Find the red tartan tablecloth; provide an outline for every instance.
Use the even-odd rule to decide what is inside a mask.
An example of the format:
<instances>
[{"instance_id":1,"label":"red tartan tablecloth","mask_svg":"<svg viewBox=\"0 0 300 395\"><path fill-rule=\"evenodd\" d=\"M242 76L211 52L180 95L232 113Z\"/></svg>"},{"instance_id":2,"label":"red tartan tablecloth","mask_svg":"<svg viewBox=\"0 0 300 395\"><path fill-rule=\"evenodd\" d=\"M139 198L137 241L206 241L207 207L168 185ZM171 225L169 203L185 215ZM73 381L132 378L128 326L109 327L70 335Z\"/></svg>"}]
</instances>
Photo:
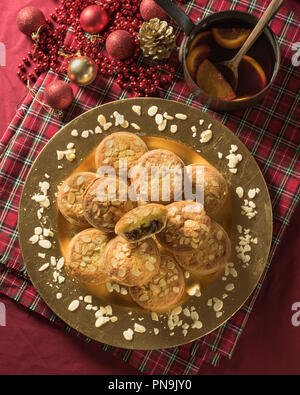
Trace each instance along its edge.
<instances>
[{"instance_id":1,"label":"red tartan tablecloth","mask_svg":"<svg viewBox=\"0 0 300 395\"><path fill-rule=\"evenodd\" d=\"M299 199L299 140L297 111L299 103L299 68L293 67L291 60L293 53L291 46L298 38L299 21L292 10L284 7L270 26L277 35L282 49L282 62L279 74L271 90L262 103L251 109L235 114L218 114L210 111L211 114L219 119L238 135L255 157L264 175L268 185L272 202L274 215L274 229L273 240L268 267ZM23 266L17 238L16 228L19 199L23 184L31 164L40 150L62 125L79 114L96 105L130 95L126 92L122 92L112 80L105 81L99 77L92 86L84 89L73 86L75 95L75 99L62 122L50 116L40 106L27 96L8 129L1 138L0 143L0 291L58 324L64 326L43 302L30 282ZM216 364L225 356L230 357L245 325L263 282L266 271L256 290L242 308L222 327L198 341L178 348L148 352L137 351L131 352L102 345L103 349L111 352L147 374L159 373L166 374L197 373L204 360ZM262 14L265 2L253 2L207 1L197 2L191 1L186 3L186 10L194 20L214 10L233 8L249 11L257 15ZM165 98L183 102L202 109L202 107L189 93L182 79L182 72L179 66L175 79L169 88L163 92ZM35 86L40 95L46 84L56 76L49 72L46 77L41 77ZM66 329L77 336L82 336L70 329Z\"/></svg>"}]
</instances>

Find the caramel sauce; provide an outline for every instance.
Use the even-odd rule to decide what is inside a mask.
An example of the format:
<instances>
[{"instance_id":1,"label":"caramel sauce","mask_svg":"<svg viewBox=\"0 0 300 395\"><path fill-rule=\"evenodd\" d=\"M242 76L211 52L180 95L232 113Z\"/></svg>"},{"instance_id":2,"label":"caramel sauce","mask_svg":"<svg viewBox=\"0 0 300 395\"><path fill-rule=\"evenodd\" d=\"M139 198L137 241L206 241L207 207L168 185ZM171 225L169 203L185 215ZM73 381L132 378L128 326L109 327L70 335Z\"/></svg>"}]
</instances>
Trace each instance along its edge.
<instances>
[{"instance_id":1,"label":"caramel sauce","mask_svg":"<svg viewBox=\"0 0 300 395\"><path fill-rule=\"evenodd\" d=\"M167 149L175 153L184 161L185 165L194 164L205 164L210 163L201 156L201 155L185 145L175 141L158 137L146 136L142 138L150 149ZM115 292L108 293L105 284L99 285L94 285L81 283L80 285L87 291L101 300L108 304L112 304L120 306L129 310L136 310L146 312L142 308L135 304L129 295L122 295ZM84 229L69 223L61 214L57 209L58 236L62 253L65 258L67 248L73 236ZM225 229L231 239L232 219L232 209L230 200L228 197L223 207L213 218ZM192 274L188 279L185 279L187 290L199 284L201 289L220 275L220 271L208 276L198 278ZM96 171L94 160L95 150L74 170L73 174L84 171ZM187 301L191 297L185 292L179 305Z\"/></svg>"}]
</instances>

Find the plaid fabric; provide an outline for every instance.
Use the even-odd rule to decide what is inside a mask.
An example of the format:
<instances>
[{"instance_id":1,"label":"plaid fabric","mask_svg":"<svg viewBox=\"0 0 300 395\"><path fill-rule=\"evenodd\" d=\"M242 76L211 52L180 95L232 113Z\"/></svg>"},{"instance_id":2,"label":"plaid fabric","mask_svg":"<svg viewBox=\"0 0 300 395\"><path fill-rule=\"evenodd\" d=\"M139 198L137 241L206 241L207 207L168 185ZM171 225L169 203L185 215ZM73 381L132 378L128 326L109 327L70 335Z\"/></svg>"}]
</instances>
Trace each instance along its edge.
<instances>
[{"instance_id":1,"label":"plaid fabric","mask_svg":"<svg viewBox=\"0 0 300 395\"><path fill-rule=\"evenodd\" d=\"M178 64L174 82L163 92L165 98L185 103L209 112L232 130L248 148L257 161L268 185L272 203L274 218L274 229L272 246L267 267L256 289L240 310L221 327L199 340L180 347L154 351L129 351L108 346L103 344L101 347L126 361L141 371L148 374L197 374L202 364L208 362L217 365L222 357L230 358L246 323L272 259L299 199L299 148L300 136L297 130L299 126L299 116L297 117L300 68L293 67L290 59L293 55L292 44L300 40L298 36L300 17L286 8L282 8L270 25L277 36L281 47L282 61L278 76L270 91L260 104L243 112L231 114L213 112L200 104L189 92L184 82L181 68ZM50 115L28 95L23 102L9 127L0 139L0 291L30 309L40 314L52 322L63 327L69 332L87 341L91 341L65 325L44 303L30 282L23 264L18 241L17 222L19 201L23 184L33 161L47 141L66 123L81 113L102 103L130 96L127 92L120 89L113 79L104 80L99 77L92 86L75 89L75 98L63 120L59 120ZM224 0L187 1L186 11L194 21L215 11L232 8L247 11L260 16L269 2L266 1L248 0L231 1ZM46 84L58 77L51 72L40 78L35 85L39 98Z\"/></svg>"}]
</instances>

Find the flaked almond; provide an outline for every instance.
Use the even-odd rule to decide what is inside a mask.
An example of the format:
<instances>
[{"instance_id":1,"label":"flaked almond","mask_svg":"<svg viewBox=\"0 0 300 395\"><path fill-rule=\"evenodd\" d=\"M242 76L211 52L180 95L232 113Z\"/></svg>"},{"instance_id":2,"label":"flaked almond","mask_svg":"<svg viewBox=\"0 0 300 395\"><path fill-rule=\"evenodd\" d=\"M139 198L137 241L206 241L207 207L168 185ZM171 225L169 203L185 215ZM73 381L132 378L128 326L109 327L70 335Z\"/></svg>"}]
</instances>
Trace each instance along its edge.
<instances>
[{"instance_id":1,"label":"flaked almond","mask_svg":"<svg viewBox=\"0 0 300 395\"><path fill-rule=\"evenodd\" d=\"M132 341L134 332L133 333L132 329L129 328L129 329L123 332L123 337L124 335L125 340L130 341Z\"/></svg>"},{"instance_id":2,"label":"flaked almond","mask_svg":"<svg viewBox=\"0 0 300 395\"><path fill-rule=\"evenodd\" d=\"M141 271L135 268L131 269L130 273L134 276L137 277L141 275Z\"/></svg>"},{"instance_id":3,"label":"flaked almond","mask_svg":"<svg viewBox=\"0 0 300 395\"><path fill-rule=\"evenodd\" d=\"M148 262L146 262L145 267L147 270L152 272L152 270L153 272L155 268L153 264L152 266L152 263Z\"/></svg>"},{"instance_id":4,"label":"flaked almond","mask_svg":"<svg viewBox=\"0 0 300 395\"><path fill-rule=\"evenodd\" d=\"M97 119L100 125L101 126L103 127L106 123L106 119L104 115L102 114L100 114Z\"/></svg>"},{"instance_id":5,"label":"flaked almond","mask_svg":"<svg viewBox=\"0 0 300 395\"><path fill-rule=\"evenodd\" d=\"M201 329L203 326L202 322L198 320L197 320L195 321L194 321L191 327L191 328L196 329Z\"/></svg>"},{"instance_id":6,"label":"flaked almond","mask_svg":"<svg viewBox=\"0 0 300 395\"><path fill-rule=\"evenodd\" d=\"M80 304L79 300L74 300L69 304L68 309L69 311L73 312L77 310Z\"/></svg>"},{"instance_id":7,"label":"flaked almond","mask_svg":"<svg viewBox=\"0 0 300 395\"><path fill-rule=\"evenodd\" d=\"M125 277L126 273L126 270L125 269L121 267L122 268L119 268L118 272L118 276L122 278Z\"/></svg>"},{"instance_id":8,"label":"flaked almond","mask_svg":"<svg viewBox=\"0 0 300 395\"><path fill-rule=\"evenodd\" d=\"M176 133L178 129L177 125L174 124L170 126L170 132L174 134Z\"/></svg>"},{"instance_id":9,"label":"flaked almond","mask_svg":"<svg viewBox=\"0 0 300 395\"><path fill-rule=\"evenodd\" d=\"M71 134L73 137L77 137L78 135L78 131L75 129L74 128L71 132Z\"/></svg>"},{"instance_id":10,"label":"flaked almond","mask_svg":"<svg viewBox=\"0 0 300 395\"><path fill-rule=\"evenodd\" d=\"M133 105L132 107L133 113L134 111L137 115L141 116L141 106L135 105Z\"/></svg>"},{"instance_id":11,"label":"flaked almond","mask_svg":"<svg viewBox=\"0 0 300 395\"><path fill-rule=\"evenodd\" d=\"M167 125L167 121L165 120L164 119L162 123L158 125L158 130L160 131L164 131L165 130Z\"/></svg>"},{"instance_id":12,"label":"flaked almond","mask_svg":"<svg viewBox=\"0 0 300 395\"><path fill-rule=\"evenodd\" d=\"M187 115L186 114L178 113L174 115L176 116L175 117L178 119L182 120L186 120L187 119Z\"/></svg>"},{"instance_id":13,"label":"flaked almond","mask_svg":"<svg viewBox=\"0 0 300 395\"><path fill-rule=\"evenodd\" d=\"M137 130L141 130L140 126L135 123L131 123L130 125L135 129Z\"/></svg>"},{"instance_id":14,"label":"flaked almond","mask_svg":"<svg viewBox=\"0 0 300 395\"><path fill-rule=\"evenodd\" d=\"M74 192L69 192L67 196L67 200L69 204L74 204L76 200L76 196Z\"/></svg>"},{"instance_id":15,"label":"flaked almond","mask_svg":"<svg viewBox=\"0 0 300 395\"><path fill-rule=\"evenodd\" d=\"M143 302L148 301L149 300L149 296L146 294L142 294L139 298L140 301Z\"/></svg>"},{"instance_id":16,"label":"flaked almond","mask_svg":"<svg viewBox=\"0 0 300 395\"><path fill-rule=\"evenodd\" d=\"M219 299L217 299L214 304L213 307L214 311L217 312L221 310L222 310L223 306L223 301L222 301Z\"/></svg>"},{"instance_id":17,"label":"flaked almond","mask_svg":"<svg viewBox=\"0 0 300 395\"><path fill-rule=\"evenodd\" d=\"M50 249L52 247L52 243L48 240L44 239L40 240L39 239L38 245L39 243L39 246L46 249Z\"/></svg>"},{"instance_id":18,"label":"flaked almond","mask_svg":"<svg viewBox=\"0 0 300 395\"><path fill-rule=\"evenodd\" d=\"M155 116L155 121L157 125L160 125L164 120L162 114L157 113Z\"/></svg>"},{"instance_id":19,"label":"flaked almond","mask_svg":"<svg viewBox=\"0 0 300 395\"><path fill-rule=\"evenodd\" d=\"M171 315L180 315L182 311L182 307L180 306L178 306L172 310Z\"/></svg>"},{"instance_id":20,"label":"flaked almond","mask_svg":"<svg viewBox=\"0 0 300 395\"><path fill-rule=\"evenodd\" d=\"M103 127L104 131L107 131L112 125L112 123L110 122L108 122L104 124Z\"/></svg>"},{"instance_id":21,"label":"flaked almond","mask_svg":"<svg viewBox=\"0 0 300 395\"><path fill-rule=\"evenodd\" d=\"M76 181L76 184L79 186L83 184L84 180L85 179L81 176L79 176Z\"/></svg>"},{"instance_id":22,"label":"flaked almond","mask_svg":"<svg viewBox=\"0 0 300 395\"><path fill-rule=\"evenodd\" d=\"M139 333L143 333L146 332L146 328L143 326L139 324L135 323L134 326L134 331Z\"/></svg>"},{"instance_id":23,"label":"flaked almond","mask_svg":"<svg viewBox=\"0 0 300 395\"><path fill-rule=\"evenodd\" d=\"M151 106L148 110L148 115L152 117L153 116L157 113L158 109L158 107L156 106Z\"/></svg>"},{"instance_id":24,"label":"flaked almond","mask_svg":"<svg viewBox=\"0 0 300 395\"><path fill-rule=\"evenodd\" d=\"M109 319L110 318L101 316L96 320L95 325L98 329L99 328L106 324L109 320Z\"/></svg>"},{"instance_id":25,"label":"flaked almond","mask_svg":"<svg viewBox=\"0 0 300 395\"><path fill-rule=\"evenodd\" d=\"M159 321L159 320L158 316L156 312L152 312L151 315L152 320L155 321Z\"/></svg>"},{"instance_id":26,"label":"flaked almond","mask_svg":"<svg viewBox=\"0 0 300 395\"><path fill-rule=\"evenodd\" d=\"M200 136L200 141L201 143L205 143L209 142L212 138L213 135L211 130L208 129L208 130L203 131Z\"/></svg>"},{"instance_id":27,"label":"flaked almond","mask_svg":"<svg viewBox=\"0 0 300 395\"><path fill-rule=\"evenodd\" d=\"M32 244L36 244L39 240L39 235L35 235L37 234L34 235L29 238L29 240Z\"/></svg>"},{"instance_id":28,"label":"flaked almond","mask_svg":"<svg viewBox=\"0 0 300 395\"><path fill-rule=\"evenodd\" d=\"M50 264L48 263L46 263L42 265L38 270L41 272L42 272L49 268Z\"/></svg>"}]
</instances>

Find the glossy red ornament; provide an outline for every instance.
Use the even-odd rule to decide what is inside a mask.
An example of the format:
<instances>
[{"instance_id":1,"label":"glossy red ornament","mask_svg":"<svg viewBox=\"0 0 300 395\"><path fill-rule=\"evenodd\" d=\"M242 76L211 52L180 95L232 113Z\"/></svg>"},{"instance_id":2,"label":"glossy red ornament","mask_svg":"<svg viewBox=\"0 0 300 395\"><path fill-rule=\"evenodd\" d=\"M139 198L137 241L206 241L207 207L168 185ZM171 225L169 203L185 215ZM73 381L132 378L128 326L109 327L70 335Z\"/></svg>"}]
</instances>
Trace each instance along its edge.
<instances>
[{"instance_id":1,"label":"glossy red ornament","mask_svg":"<svg viewBox=\"0 0 300 395\"><path fill-rule=\"evenodd\" d=\"M80 17L80 24L83 30L91 34L96 34L102 32L107 26L110 21L110 18L108 14L105 9L97 5L92 5L87 7L81 12Z\"/></svg>"},{"instance_id":2,"label":"glossy red ornament","mask_svg":"<svg viewBox=\"0 0 300 395\"><path fill-rule=\"evenodd\" d=\"M18 12L17 19L17 25L20 31L25 34L30 36L33 32L37 32L37 31L40 27L46 23L46 20L44 15L42 11L36 7L26 7L22 9Z\"/></svg>"},{"instance_id":3,"label":"glossy red ornament","mask_svg":"<svg viewBox=\"0 0 300 395\"><path fill-rule=\"evenodd\" d=\"M157 18L161 20L166 20L168 17L167 13L153 0L142 0L140 7L140 13L142 17L145 21L149 21L150 19Z\"/></svg>"},{"instance_id":4,"label":"glossy red ornament","mask_svg":"<svg viewBox=\"0 0 300 395\"><path fill-rule=\"evenodd\" d=\"M132 35L128 31L124 30L116 30L109 35L106 40L106 49L109 55L114 58L119 60L123 60L133 55L135 48L135 43Z\"/></svg>"},{"instance_id":5,"label":"glossy red ornament","mask_svg":"<svg viewBox=\"0 0 300 395\"><path fill-rule=\"evenodd\" d=\"M72 88L69 84L63 81L59 80L55 80L47 85L44 92L44 97L46 104L50 106L55 109L62 110L67 108L71 103L74 97Z\"/></svg>"}]
</instances>

